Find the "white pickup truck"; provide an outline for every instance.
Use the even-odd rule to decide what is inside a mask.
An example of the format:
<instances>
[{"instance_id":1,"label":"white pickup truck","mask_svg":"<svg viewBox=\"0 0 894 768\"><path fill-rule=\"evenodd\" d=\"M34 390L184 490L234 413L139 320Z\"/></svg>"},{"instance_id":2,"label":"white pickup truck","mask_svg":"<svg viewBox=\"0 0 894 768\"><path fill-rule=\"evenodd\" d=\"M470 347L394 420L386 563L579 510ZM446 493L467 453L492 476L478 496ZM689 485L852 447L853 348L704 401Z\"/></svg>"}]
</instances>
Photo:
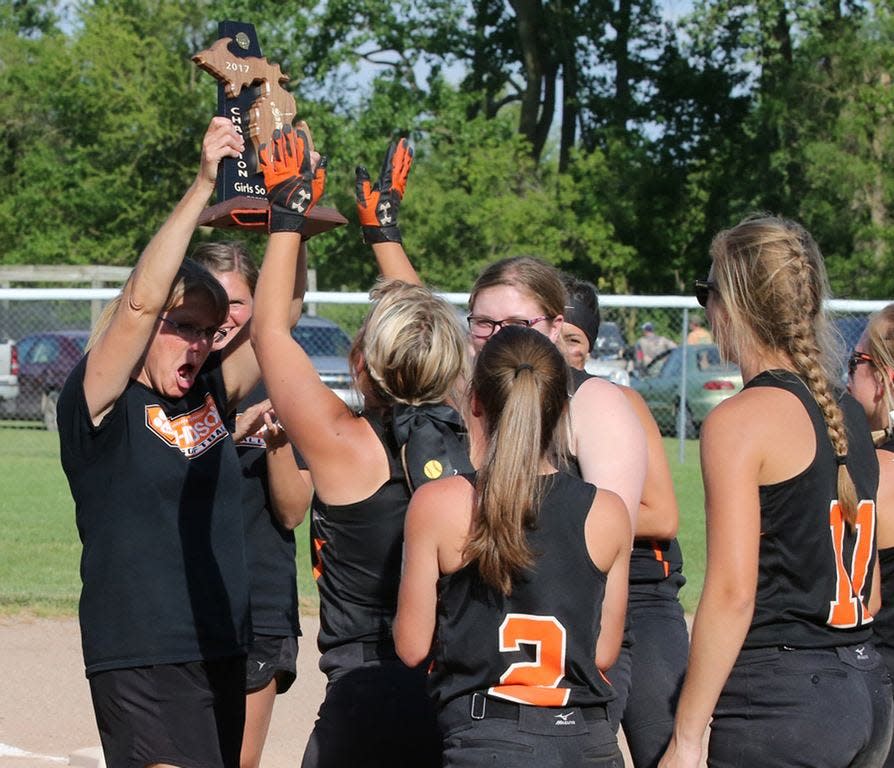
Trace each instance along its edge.
<instances>
[{"instance_id":1,"label":"white pickup truck","mask_svg":"<svg viewBox=\"0 0 894 768\"><path fill-rule=\"evenodd\" d=\"M15 344L11 339L6 341L0 341L0 413L8 413L12 411L14 402L19 393L18 377L19 366Z\"/></svg>"}]
</instances>

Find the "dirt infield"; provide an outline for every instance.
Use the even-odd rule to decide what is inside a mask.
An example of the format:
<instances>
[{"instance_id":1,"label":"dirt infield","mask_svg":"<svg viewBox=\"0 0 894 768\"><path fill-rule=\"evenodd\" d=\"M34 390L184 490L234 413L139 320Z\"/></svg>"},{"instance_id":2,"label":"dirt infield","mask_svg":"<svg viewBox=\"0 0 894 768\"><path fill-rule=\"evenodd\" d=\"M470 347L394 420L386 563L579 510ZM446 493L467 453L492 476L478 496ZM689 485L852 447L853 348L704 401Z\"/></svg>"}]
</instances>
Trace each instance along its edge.
<instances>
[{"instance_id":1,"label":"dirt infield","mask_svg":"<svg viewBox=\"0 0 894 768\"><path fill-rule=\"evenodd\" d=\"M0 763L0 768L42 768L69 764L70 755L86 748L98 748L99 741L83 667L77 620L16 619L0 619ZM264 767L298 766L324 692L326 678L318 671L315 641L318 625L316 617L302 617L303 637L298 660L298 679L289 692L277 698L269 735L262 760Z\"/></svg>"},{"instance_id":2,"label":"dirt infield","mask_svg":"<svg viewBox=\"0 0 894 768\"><path fill-rule=\"evenodd\" d=\"M77 619L43 619L14 617L0 620L0 768L46 768L69 764L95 768L99 742L82 661ZM301 616L303 632L298 659L298 679L288 693L278 697L262 761L264 768L293 768L298 765L325 690L325 679L317 667L318 655L315 642L319 619L312 616ZM629 766L629 757L622 742L625 758Z\"/></svg>"}]
</instances>

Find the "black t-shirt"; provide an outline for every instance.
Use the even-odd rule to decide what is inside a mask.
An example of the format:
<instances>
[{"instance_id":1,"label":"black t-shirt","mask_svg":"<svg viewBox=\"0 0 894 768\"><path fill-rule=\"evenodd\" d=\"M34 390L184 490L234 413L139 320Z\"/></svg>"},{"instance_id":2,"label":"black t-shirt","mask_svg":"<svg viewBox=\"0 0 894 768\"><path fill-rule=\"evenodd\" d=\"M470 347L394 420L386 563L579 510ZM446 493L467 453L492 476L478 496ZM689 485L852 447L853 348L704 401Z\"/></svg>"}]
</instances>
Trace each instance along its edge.
<instances>
[{"instance_id":1,"label":"black t-shirt","mask_svg":"<svg viewBox=\"0 0 894 768\"><path fill-rule=\"evenodd\" d=\"M637 538L634 542L631 554L629 581L630 586L629 599L631 603L643 604L655 601L662 602L668 599L676 599L677 594L686 581L683 575L683 558L678 539L662 540Z\"/></svg>"},{"instance_id":2,"label":"black t-shirt","mask_svg":"<svg viewBox=\"0 0 894 768\"><path fill-rule=\"evenodd\" d=\"M400 459L400 452L391 430L383 421L383 414L366 411L361 417L368 421L379 437L388 457L390 477L373 495L362 501L345 505L326 505L315 495L312 506L311 533L311 558L320 598L320 627L318 643L321 653L345 643L359 641L390 642L400 577L404 521L410 495Z\"/></svg>"},{"instance_id":3,"label":"black t-shirt","mask_svg":"<svg viewBox=\"0 0 894 768\"><path fill-rule=\"evenodd\" d=\"M266 448L263 432L244 437L237 445L243 480L242 491L242 509L245 520L246 556L249 577L252 625L255 635L294 636L300 635L299 624L295 555L296 549L294 532L282 528L271 509L269 494ZM239 412L267 398L265 388L260 384L240 403Z\"/></svg>"},{"instance_id":4,"label":"black t-shirt","mask_svg":"<svg viewBox=\"0 0 894 768\"><path fill-rule=\"evenodd\" d=\"M536 526L528 531L528 541L536 563L514 582L510 597L482 582L476 563L471 563L454 573L442 577L438 583L438 613L434 659L429 685L437 707L458 697L478 691L496 699L541 706L590 706L614 699L613 689L595 666L595 651L600 625L607 576L593 564L586 547L584 525L597 488L569 474L559 473L545 477L546 487Z\"/></svg>"},{"instance_id":5,"label":"black t-shirt","mask_svg":"<svg viewBox=\"0 0 894 768\"><path fill-rule=\"evenodd\" d=\"M839 393L849 442L847 465L861 501L855 532L843 520L837 504L837 466L835 453L820 409L803 381L789 371L765 371L747 383L746 388L763 386L780 388L797 396L809 414L814 427L817 453L809 466L798 475L781 483L759 487L761 528L756 606L744 648L779 646L804 647L826 647L862 642L870 638L872 617L867 609L876 549L875 506L879 474L877 458L863 410L850 395Z\"/></svg>"},{"instance_id":6,"label":"black t-shirt","mask_svg":"<svg viewBox=\"0 0 894 768\"><path fill-rule=\"evenodd\" d=\"M172 401L132 379L98 427L92 425L83 390L86 357L74 368L60 394L58 412L62 463L75 502L77 526L82 543L80 621L87 675L111 669L222 658L244 653L251 637L238 455L224 423L226 396L220 368L220 355L211 355L185 398Z\"/></svg>"}]
</instances>

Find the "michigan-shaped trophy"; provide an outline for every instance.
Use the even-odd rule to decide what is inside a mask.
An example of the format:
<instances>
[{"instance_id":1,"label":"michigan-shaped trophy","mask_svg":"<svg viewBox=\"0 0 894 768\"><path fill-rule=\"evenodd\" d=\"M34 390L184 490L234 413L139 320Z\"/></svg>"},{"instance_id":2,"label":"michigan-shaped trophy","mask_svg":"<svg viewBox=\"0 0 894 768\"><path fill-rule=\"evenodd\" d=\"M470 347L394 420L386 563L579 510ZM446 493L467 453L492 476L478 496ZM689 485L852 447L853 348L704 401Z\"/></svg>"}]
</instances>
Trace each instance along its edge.
<instances>
[{"instance_id":1,"label":"michigan-shaped trophy","mask_svg":"<svg viewBox=\"0 0 894 768\"><path fill-rule=\"evenodd\" d=\"M218 173L215 204L204 211L199 223L206 226L263 229L267 227L268 209L263 174L259 171L257 159L259 146L270 142L274 131L292 123L296 114L295 98L282 86L289 80L278 64L272 64L262 57L253 25L225 20L219 24L219 39L209 48L194 55L193 60L198 66L218 80L218 114L229 118L240 132L248 135L245 151L237 158L223 158ZM336 209L315 206L308 215L305 233L307 237L346 223L346 219Z\"/></svg>"}]
</instances>

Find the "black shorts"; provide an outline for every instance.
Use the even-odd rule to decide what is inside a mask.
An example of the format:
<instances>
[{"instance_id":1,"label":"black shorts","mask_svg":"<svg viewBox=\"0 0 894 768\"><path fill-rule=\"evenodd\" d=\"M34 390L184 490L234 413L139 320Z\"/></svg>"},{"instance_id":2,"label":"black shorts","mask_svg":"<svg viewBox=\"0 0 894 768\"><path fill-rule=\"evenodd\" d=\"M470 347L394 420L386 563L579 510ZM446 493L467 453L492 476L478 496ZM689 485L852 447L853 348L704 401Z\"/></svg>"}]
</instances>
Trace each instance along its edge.
<instances>
[{"instance_id":1,"label":"black shorts","mask_svg":"<svg viewBox=\"0 0 894 768\"><path fill-rule=\"evenodd\" d=\"M238 768L245 715L245 657L239 656L220 660L192 662L113 670L95 674L88 679L107 768L141 768L147 764L164 763L190 768Z\"/></svg>"},{"instance_id":2,"label":"black shorts","mask_svg":"<svg viewBox=\"0 0 894 768\"><path fill-rule=\"evenodd\" d=\"M296 663L298 648L298 639L294 636L272 636L255 634L246 662L246 691L250 693L265 688L272 680L276 679L276 693L281 694L289 690L297 676Z\"/></svg>"}]
</instances>

